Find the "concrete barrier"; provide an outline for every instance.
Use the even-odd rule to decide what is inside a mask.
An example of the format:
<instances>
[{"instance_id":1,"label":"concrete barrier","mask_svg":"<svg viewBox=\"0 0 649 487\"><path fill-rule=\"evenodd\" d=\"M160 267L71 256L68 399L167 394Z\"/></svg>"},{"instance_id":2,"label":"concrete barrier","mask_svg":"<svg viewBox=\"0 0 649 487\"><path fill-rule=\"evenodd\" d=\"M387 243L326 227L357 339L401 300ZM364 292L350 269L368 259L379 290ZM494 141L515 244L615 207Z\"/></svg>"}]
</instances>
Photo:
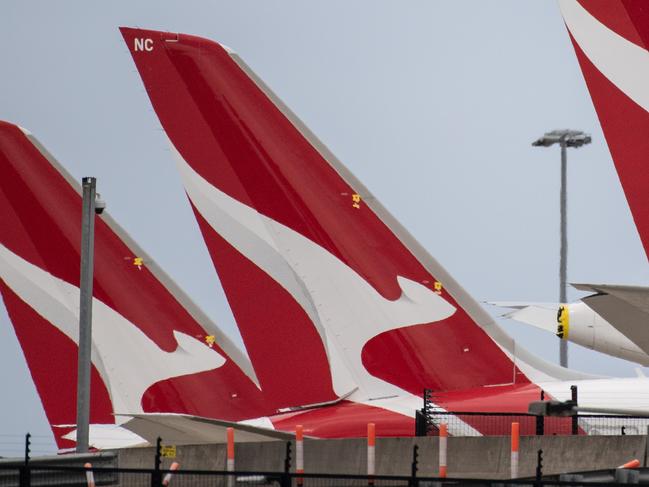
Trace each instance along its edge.
<instances>
[{"instance_id":1,"label":"concrete barrier","mask_svg":"<svg viewBox=\"0 0 649 487\"><path fill-rule=\"evenodd\" d=\"M537 449L544 449L544 474L554 474L584 470L614 468L634 458L639 458L645 466L646 436L537 436L530 437L522 436L520 440L519 475L523 477L535 475ZM510 474L510 437L448 437L448 477L508 478ZM415 443L419 446L419 476L436 476L439 468L438 438L434 437L408 438L376 438L376 475L410 475L412 448ZM365 438L337 440L305 440L304 448L310 453L304 457L305 473L328 473L367 474L367 443ZM236 467L237 471L283 471L286 442L279 441L259 443L235 443ZM168 468L172 461L179 461L185 469L226 470L226 444L208 445L177 445L176 459L164 459L162 468ZM131 448L117 451L119 467L153 468L154 448Z\"/></svg>"},{"instance_id":2,"label":"concrete barrier","mask_svg":"<svg viewBox=\"0 0 649 487\"><path fill-rule=\"evenodd\" d=\"M116 468L118 463L118 456L117 451L112 451L108 450L95 453L69 453L64 455L38 456L30 458L30 464L37 467L51 465L82 467L87 463L91 463L95 467ZM11 466L21 467L24 463L24 459L21 457L17 458L0 458L0 466L7 468Z\"/></svg>"}]
</instances>

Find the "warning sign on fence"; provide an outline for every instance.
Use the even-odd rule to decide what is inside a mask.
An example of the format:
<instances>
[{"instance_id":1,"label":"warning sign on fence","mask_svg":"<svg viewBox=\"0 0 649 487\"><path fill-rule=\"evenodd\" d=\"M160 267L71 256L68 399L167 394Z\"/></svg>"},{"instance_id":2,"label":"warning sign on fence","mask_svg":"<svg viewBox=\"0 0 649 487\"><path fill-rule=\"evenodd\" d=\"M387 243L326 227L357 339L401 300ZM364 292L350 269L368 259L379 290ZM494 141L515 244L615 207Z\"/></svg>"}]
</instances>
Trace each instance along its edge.
<instances>
[{"instance_id":1,"label":"warning sign on fence","mask_svg":"<svg viewBox=\"0 0 649 487\"><path fill-rule=\"evenodd\" d=\"M161 447L161 456L165 458L176 458L176 446L174 445L164 445L162 446Z\"/></svg>"}]
</instances>

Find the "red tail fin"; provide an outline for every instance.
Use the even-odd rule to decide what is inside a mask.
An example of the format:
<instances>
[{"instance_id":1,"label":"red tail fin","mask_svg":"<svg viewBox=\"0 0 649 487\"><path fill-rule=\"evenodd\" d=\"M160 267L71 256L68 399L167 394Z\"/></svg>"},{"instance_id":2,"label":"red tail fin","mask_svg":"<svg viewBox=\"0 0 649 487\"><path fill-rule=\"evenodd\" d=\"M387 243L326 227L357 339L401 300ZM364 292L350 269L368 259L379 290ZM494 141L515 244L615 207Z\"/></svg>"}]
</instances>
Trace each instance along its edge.
<instances>
[{"instance_id":1,"label":"red tail fin","mask_svg":"<svg viewBox=\"0 0 649 487\"><path fill-rule=\"evenodd\" d=\"M512 351L512 344L474 300L422 249L361 184L258 79L235 53L216 43L188 35L122 28L122 33L134 59L158 117L177 152L186 189L260 381L274 404L320 402L359 388L365 398L403 389L418 395L424 386L443 391L498 384L529 383L504 350Z\"/></svg>"},{"instance_id":2,"label":"red tail fin","mask_svg":"<svg viewBox=\"0 0 649 487\"><path fill-rule=\"evenodd\" d=\"M560 0L560 6L613 159L646 253L649 257L649 206L647 202L647 189L649 185L649 172L647 168L647 157L649 153L649 139L646 135L649 131L649 12L649 4L641 0Z\"/></svg>"},{"instance_id":3,"label":"red tail fin","mask_svg":"<svg viewBox=\"0 0 649 487\"><path fill-rule=\"evenodd\" d=\"M91 419L92 423L114 423L113 413L152 411L177 412L235 420L263 415L269 412L256 385L241 369L248 367L240 353L105 212L96 221ZM0 290L50 423L56 425L75 423L76 367L78 327L80 226L81 202L78 185L33 137L15 125L0 121ZM66 443L57 435L59 446Z\"/></svg>"}]
</instances>

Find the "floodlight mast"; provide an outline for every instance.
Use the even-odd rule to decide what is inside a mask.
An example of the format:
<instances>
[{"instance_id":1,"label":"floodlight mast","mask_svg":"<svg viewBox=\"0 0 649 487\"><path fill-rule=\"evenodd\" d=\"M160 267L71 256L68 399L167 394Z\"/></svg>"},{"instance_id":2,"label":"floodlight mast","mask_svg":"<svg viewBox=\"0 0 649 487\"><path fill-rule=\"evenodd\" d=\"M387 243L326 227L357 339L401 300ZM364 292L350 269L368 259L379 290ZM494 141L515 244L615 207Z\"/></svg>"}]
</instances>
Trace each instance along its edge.
<instances>
[{"instance_id":1,"label":"floodlight mast","mask_svg":"<svg viewBox=\"0 0 649 487\"><path fill-rule=\"evenodd\" d=\"M567 303L567 294L566 290L567 282L567 147L573 147L578 148L591 143L591 136L580 131L564 129L562 130L555 130L546 133L541 137L532 143L532 146L539 147L549 147L555 144L559 144L561 149L561 174L560 197L560 270L559 268L560 285L559 300L561 304ZM568 367L568 342L560 337L560 365L564 367Z\"/></svg>"}]
</instances>

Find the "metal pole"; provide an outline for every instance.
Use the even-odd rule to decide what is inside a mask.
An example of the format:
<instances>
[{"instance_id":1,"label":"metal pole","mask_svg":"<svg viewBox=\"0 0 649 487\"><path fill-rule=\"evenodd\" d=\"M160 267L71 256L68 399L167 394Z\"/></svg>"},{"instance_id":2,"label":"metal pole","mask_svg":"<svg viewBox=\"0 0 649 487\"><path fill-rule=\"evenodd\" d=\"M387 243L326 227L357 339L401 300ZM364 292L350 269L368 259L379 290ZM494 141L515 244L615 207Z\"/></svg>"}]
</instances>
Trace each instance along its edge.
<instances>
[{"instance_id":1,"label":"metal pole","mask_svg":"<svg viewBox=\"0 0 649 487\"><path fill-rule=\"evenodd\" d=\"M576 408L578 405L578 387L575 385L571 385L570 390L571 388L571 399L574 403ZM578 430L578 414L575 414L572 418L572 424L571 431L572 435L578 435L579 431Z\"/></svg>"},{"instance_id":2,"label":"metal pole","mask_svg":"<svg viewBox=\"0 0 649 487\"><path fill-rule=\"evenodd\" d=\"M162 487L162 476L160 470L161 465L162 461L162 441L161 437L158 437L156 443L156 450L154 462L154 469L151 475L151 487Z\"/></svg>"},{"instance_id":3,"label":"metal pole","mask_svg":"<svg viewBox=\"0 0 649 487\"><path fill-rule=\"evenodd\" d=\"M567 303L566 289L567 273L567 151L566 140L561 140L561 177L560 200L560 287L559 300L561 304ZM567 340L560 339L560 365L564 367L568 367L568 345Z\"/></svg>"},{"instance_id":4,"label":"metal pole","mask_svg":"<svg viewBox=\"0 0 649 487\"><path fill-rule=\"evenodd\" d=\"M20 467L19 474L19 487L30 487L31 483L30 457L31 434L27 432L25 439L25 448L24 463L22 467Z\"/></svg>"},{"instance_id":5,"label":"metal pole","mask_svg":"<svg viewBox=\"0 0 649 487\"><path fill-rule=\"evenodd\" d=\"M88 452L89 446L90 387L91 361L91 339L93 280L94 256L94 230L96 181L95 177L84 177L82 181L83 194L82 211L81 264L80 277L80 304L77 391L77 437L76 452L81 453Z\"/></svg>"}]
</instances>

